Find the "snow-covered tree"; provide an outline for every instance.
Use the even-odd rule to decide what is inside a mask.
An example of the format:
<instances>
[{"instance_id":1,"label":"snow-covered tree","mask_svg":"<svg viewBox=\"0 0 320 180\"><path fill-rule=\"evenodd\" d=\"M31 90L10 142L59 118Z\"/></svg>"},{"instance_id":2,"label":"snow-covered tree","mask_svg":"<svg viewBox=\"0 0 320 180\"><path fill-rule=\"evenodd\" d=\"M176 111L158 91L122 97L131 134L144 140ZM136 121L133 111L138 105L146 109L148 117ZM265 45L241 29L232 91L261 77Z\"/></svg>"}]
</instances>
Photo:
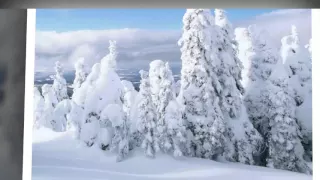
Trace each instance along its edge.
<instances>
[{"instance_id":1,"label":"snow-covered tree","mask_svg":"<svg viewBox=\"0 0 320 180\"><path fill-rule=\"evenodd\" d=\"M125 113L128 118L130 118L130 112L132 108L133 104L134 106L135 99L138 93L135 89L132 83L132 82L126 80L122 80L121 82L124 88L122 89L124 90L123 95L124 96L123 99L124 103L123 104L124 108L123 108Z\"/></svg>"},{"instance_id":2,"label":"snow-covered tree","mask_svg":"<svg viewBox=\"0 0 320 180\"><path fill-rule=\"evenodd\" d=\"M53 83L52 87L55 94L59 103L61 101L64 99L68 99L69 98L67 92L67 83L64 77L63 76L63 67L62 65L58 60L55 64L55 69L56 73L53 77L54 80Z\"/></svg>"},{"instance_id":3,"label":"snow-covered tree","mask_svg":"<svg viewBox=\"0 0 320 180\"><path fill-rule=\"evenodd\" d=\"M75 64L75 77L72 87L74 92L81 87L82 83L84 83L85 79L86 79L86 75L84 62L84 58L80 58L80 60L79 58Z\"/></svg>"},{"instance_id":4,"label":"snow-covered tree","mask_svg":"<svg viewBox=\"0 0 320 180\"><path fill-rule=\"evenodd\" d=\"M181 104L183 109L183 118L188 123L187 126L188 130L192 133L193 137L187 138L192 141L185 144L189 145L190 155L205 158L213 158L219 155L223 152L225 140L224 134L225 132L225 123L218 103L219 101L215 91L221 92L220 84L217 77L217 72L213 70L212 66L214 66L218 63L214 47L214 39L218 32L215 31L213 21L214 20L209 9L188 9L183 18L183 33L181 38L178 43L181 47L181 57L182 61L181 78L181 90L179 96L179 104Z\"/></svg>"},{"instance_id":5,"label":"snow-covered tree","mask_svg":"<svg viewBox=\"0 0 320 180\"><path fill-rule=\"evenodd\" d=\"M156 136L156 110L152 101L151 93L150 88L150 82L148 72L141 70L139 72L141 76L140 89L139 93L141 97L141 99L139 103L138 103L137 128L140 133L141 133L142 137L142 142L141 147L144 149L146 156L151 157L155 157L155 153L159 150L159 147L158 142Z\"/></svg>"},{"instance_id":6,"label":"snow-covered tree","mask_svg":"<svg viewBox=\"0 0 320 180\"><path fill-rule=\"evenodd\" d=\"M39 90L38 87L34 87L34 120L33 124L34 123L33 127L35 128L39 128L42 124L43 123L42 121L42 117L44 109L45 102L44 99Z\"/></svg>"},{"instance_id":7,"label":"snow-covered tree","mask_svg":"<svg viewBox=\"0 0 320 180\"><path fill-rule=\"evenodd\" d=\"M224 51L228 51L228 53L230 57L227 57L228 61L225 60L223 64L227 64L231 67L230 72L234 79L236 83L236 85L239 90L241 94L244 94L244 87L243 87L241 82L242 78L242 69L244 68L242 63L238 57L237 55L238 49L238 44L236 40L235 39L234 34L232 30L232 25L229 21L223 9L215 9L215 25L216 23L218 30L219 28L219 37L218 35L219 40L218 43L219 43L223 42L219 48L218 49L219 52Z\"/></svg>"},{"instance_id":8,"label":"snow-covered tree","mask_svg":"<svg viewBox=\"0 0 320 180\"><path fill-rule=\"evenodd\" d=\"M55 123L55 130L60 132L68 130L72 127L71 126L70 122L67 121L67 116L71 110L71 103L69 99L64 99L58 103L54 109L52 118Z\"/></svg>"},{"instance_id":9,"label":"snow-covered tree","mask_svg":"<svg viewBox=\"0 0 320 180\"><path fill-rule=\"evenodd\" d=\"M109 122L101 118L101 114L102 110L110 104L117 104L122 106L122 99L123 87L121 83L120 77L118 75L115 71L117 54L116 47L116 42L110 40L109 54L103 58L102 58L100 66L100 70L97 78L92 85L87 91L85 100L84 105L84 123L92 123L92 121L97 121L101 128L107 128L110 126ZM99 130L97 129L94 134L92 134L94 140L97 140ZM87 80L91 81L90 77L88 76Z\"/></svg>"},{"instance_id":10,"label":"snow-covered tree","mask_svg":"<svg viewBox=\"0 0 320 180\"><path fill-rule=\"evenodd\" d=\"M215 12L215 22L218 27L219 33L215 42L216 53L218 65L214 66L213 69L216 69L220 85L221 91L218 91L218 95L220 99L219 104L228 128L226 133L227 141L226 149L223 156L228 160L249 164L254 164L253 154L258 152L258 148L261 144L262 138L257 130L252 125L246 113L246 108L242 100L242 94L244 94L244 89L241 83L241 71L243 67L241 62L237 56L237 44L234 39L233 34L231 31L231 25L227 19L224 10L216 9ZM243 131L239 131L239 129L243 129Z\"/></svg>"},{"instance_id":11,"label":"snow-covered tree","mask_svg":"<svg viewBox=\"0 0 320 180\"><path fill-rule=\"evenodd\" d=\"M253 43L252 38L249 32L248 28L239 27L235 29L235 39L237 43L238 47L237 55L240 60L241 61L243 66L242 73L241 78L242 76L241 82L243 87L246 89L248 85L249 81L249 77L248 73L250 68L251 62L251 56L255 55L255 53L253 49Z\"/></svg>"},{"instance_id":12,"label":"snow-covered tree","mask_svg":"<svg viewBox=\"0 0 320 180\"><path fill-rule=\"evenodd\" d=\"M102 119L107 119L111 124L114 130L114 134L111 141L110 148L112 150L117 150L118 152L116 161L121 161L128 155L129 151L129 132L127 120L125 116L125 114L122 108L119 104L110 104L102 111L101 116Z\"/></svg>"},{"instance_id":13,"label":"snow-covered tree","mask_svg":"<svg viewBox=\"0 0 320 180\"><path fill-rule=\"evenodd\" d=\"M187 142L186 125L182 117L182 111L180 107L180 106L176 100L171 100L166 107L165 112L164 118L167 123L167 131L169 138L167 138L171 141L167 142L170 144L170 150L172 150L174 157L178 157L183 155L188 152L186 148L185 143ZM169 146L165 146L168 148Z\"/></svg>"},{"instance_id":14,"label":"snow-covered tree","mask_svg":"<svg viewBox=\"0 0 320 180\"><path fill-rule=\"evenodd\" d=\"M282 38L281 43L282 41L281 53L285 67L286 67L289 74L290 80L291 78L290 82L294 88L295 89L297 98L296 99L298 106L303 103L305 91L306 91L306 87L309 90L311 86L311 63L309 59L309 56L305 49L300 47L299 35L295 26L292 26L292 30L291 35L286 36Z\"/></svg>"},{"instance_id":15,"label":"snow-covered tree","mask_svg":"<svg viewBox=\"0 0 320 180\"><path fill-rule=\"evenodd\" d=\"M247 109L248 115L250 120L263 137L268 133L268 120L265 113L268 106L265 101L265 95L261 92L265 87L268 79L272 71L280 60L280 58L277 51L268 39L268 33L257 30L254 26L249 26L249 28L240 28L235 31L236 36L239 46L239 55L240 59L244 62L245 66L245 73L243 77L245 78L245 82L246 92L244 96L244 103Z\"/></svg>"},{"instance_id":16,"label":"snow-covered tree","mask_svg":"<svg viewBox=\"0 0 320 180\"><path fill-rule=\"evenodd\" d=\"M181 151L175 149L177 146L174 141L176 135L174 131L180 131L180 136L185 136L185 129L176 129L169 132L168 128L170 121L181 121L178 116L176 120L174 117L171 117L167 120L165 116L166 114L166 109L170 102L175 100L175 95L174 79L172 75L172 72L169 66L168 62L166 63L160 60L155 60L150 63L149 75L150 83L150 88L152 100L156 109L156 116L157 121L156 125L157 129L157 136L159 143L160 149L167 153L170 152ZM171 110L171 115L176 117L174 110L178 111L179 109L176 108Z\"/></svg>"},{"instance_id":17,"label":"snow-covered tree","mask_svg":"<svg viewBox=\"0 0 320 180\"><path fill-rule=\"evenodd\" d=\"M67 121L69 124L70 130L73 130L75 133L74 137L79 140L80 138L81 131L82 125L85 122L81 121L83 120L83 115L84 109L76 103L75 102L71 100L70 102L70 106L71 106L69 114L67 114Z\"/></svg>"},{"instance_id":18,"label":"snow-covered tree","mask_svg":"<svg viewBox=\"0 0 320 180\"><path fill-rule=\"evenodd\" d=\"M175 83L176 95L177 96L179 96L180 91L181 87L181 80L179 80Z\"/></svg>"},{"instance_id":19,"label":"snow-covered tree","mask_svg":"<svg viewBox=\"0 0 320 180\"><path fill-rule=\"evenodd\" d=\"M72 99L75 103L83 108L84 108L84 104L88 93L92 93L91 90L93 88L96 81L99 76L100 72L100 63L95 63L91 69L91 71L89 74L86 78L86 79L82 84L78 90L73 93L72 98Z\"/></svg>"},{"instance_id":20,"label":"snow-covered tree","mask_svg":"<svg viewBox=\"0 0 320 180\"><path fill-rule=\"evenodd\" d=\"M291 34L282 38L282 45L281 52L285 66L290 77L289 82L290 86L293 87L293 91L297 107L297 118L303 137L303 144L306 151L306 159L312 159L312 128L310 128L310 124L312 124L312 117L304 114L312 114L312 106L312 70L311 59L307 49L301 47L299 41L299 35L295 26L292 25ZM303 109L307 111L302 112Z\"/></svg>"},{"instance_id":21,"label":"snow-covered tree","mask_svg":"<svg viewBox=\"0 0 320 180\"><path fill-rule=\"evenodd\" d=\"M270 128L268 135L268 151L267 166L274 168L306 173L308 174L312 173L311 170L303 158L304 151L303 147L301 143L301 135L299 127L296 120L295 113L296 106L291 92L292 90L289 84L289 78L287 73L283 65L279 63L275 70L273 72L269 79L270 80L265 90L268 95L268 102L269 108L267 112L269 120L269 124Z\"/></svg>"},{"instance_id":22,"label":"snow-covered tree","mask_svg":"<svg viewBox=\"0 0 320 180\"><path fill-rule=\"evenodd\" d=\"M53 112L55 108L58 103L58 101L51 86L47 84L44 84L42 87L42 94L44 98L44 106L43 115L42 117L43 123L40 123L47 127L51 129L56 130L56 125L58 123L54 121L53 116Z\"/></svg>"}]
</instances>

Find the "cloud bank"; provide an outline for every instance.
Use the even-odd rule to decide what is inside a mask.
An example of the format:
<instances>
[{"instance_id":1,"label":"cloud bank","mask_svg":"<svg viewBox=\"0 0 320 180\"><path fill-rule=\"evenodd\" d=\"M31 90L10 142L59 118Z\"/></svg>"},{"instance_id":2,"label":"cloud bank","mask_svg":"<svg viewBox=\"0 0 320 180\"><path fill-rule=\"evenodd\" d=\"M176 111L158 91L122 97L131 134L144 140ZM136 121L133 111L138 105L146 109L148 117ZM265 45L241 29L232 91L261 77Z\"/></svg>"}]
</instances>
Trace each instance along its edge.
<instances>
[{"instance_id":1,"label":"cloud bank","mask_svg":"<svg viewBox=\"0 0 320 180\"><path fill-rule=\"evenodd\" d=\"M36 71L52 71L54 62L58 60L64 64L67 70L72 70L74 62L80 57L84 57L86 64L90 67L95 63L100 61L101 58L108 53L108 44L109 40L117 40L119 54L118 63L118 68L139 68L146 67L152 60L159 59L170 62L171 66L180 66L180 51L177 42L181 34L181 30L158 30L130 29L117 29L113 30L87 30L64 32L59 33L52 31L36 31L36 57L35 61L36 65ZM251 24L256 24L258 28L264 29L270 34L272 39L277 46L280 46L280 41L281 37L290 33L290 29L292 24L296 25L299 31L303 45L307 43L311 36L311 10L299 9L288 9L270 12L272 13L259 15L254 18L232 23L234 28L239 27L245 27Z\"/></svg>"}]
</instances>

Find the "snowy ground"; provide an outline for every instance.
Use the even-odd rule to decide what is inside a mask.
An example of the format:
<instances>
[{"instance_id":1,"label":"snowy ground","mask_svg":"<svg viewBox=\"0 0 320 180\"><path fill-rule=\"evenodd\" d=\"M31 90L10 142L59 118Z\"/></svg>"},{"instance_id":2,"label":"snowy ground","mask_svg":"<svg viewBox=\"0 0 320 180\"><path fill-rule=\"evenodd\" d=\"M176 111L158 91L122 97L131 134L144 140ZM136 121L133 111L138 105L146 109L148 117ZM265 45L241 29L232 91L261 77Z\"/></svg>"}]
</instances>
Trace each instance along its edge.
<instances>
[{"instance_id":1,"label":"snowy ground","mask_svg":"<svg viewBox=\"0 0 320 180\"><path fill-rule=\"evenodd\" d=\"M166 155L157 154L156 159L150 159L145 157L142 152L134 152L129 158L122 162L115 163L115 155L109 152L103 152L98 149L85 147L73 139L71 133L59 133L53 132L47 129L34 130L33 137L33 180L149 180L153 179L162 180L168 179L193 180L237 180L241 179L252 180L312 180L312 176L296 173L254 166L250 166L234 163L224 163L201 159L193 158L183 158L178 160Z\"/></svg>"}]
</instances>

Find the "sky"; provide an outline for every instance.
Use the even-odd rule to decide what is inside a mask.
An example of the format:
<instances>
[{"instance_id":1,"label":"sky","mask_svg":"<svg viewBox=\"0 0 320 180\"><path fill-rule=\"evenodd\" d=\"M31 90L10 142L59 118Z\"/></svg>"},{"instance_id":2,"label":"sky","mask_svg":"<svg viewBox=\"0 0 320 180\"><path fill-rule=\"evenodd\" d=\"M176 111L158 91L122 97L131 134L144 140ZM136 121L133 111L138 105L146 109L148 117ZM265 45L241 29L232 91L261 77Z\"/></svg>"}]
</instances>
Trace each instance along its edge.
<instances>
[{"instance_id":1,"label":"sky","mask_svg":"<svg viewBox=\"0 0 320 180\"><path fill-rule=\"evenodd\" d=\"M95 30L112 29L133 28L137 28L155 30L174 30L181 29L182 25L182 18L186 10L184 9L49 9L38 9L36 17L37 17L36 28L38 30L53 30L59 32L82 30ZM240 21L244 19L252 18L258 15L271 12L278 9L226 9L230 21Z\"/></svg>"},{"instance_id":2,"label":"sky","mask_svg":"<svg viewBox=\"0 0 320 180\"><path fill-rule=\"evenodd\" d=\"M59 9L37 9L36 22L36 48L35 71L41 71L52 72L55 61L60 61L68 72L74 69L74 63L80 58L84 58L88 71L96 63L98 63L108 52L109 40L113 40L117 41L118 53L118 68L123 69L131 68L140 69L148 67L149 63L153 60L159 59L164 61L168 61L171 66L181 67L181 53L177 42L181 36L182 24L182 19L186 9ZM311 36L311 9L225 9L228 18L234 28L241 27L247 27L253 24L270 35L270 40L279 49L282 36L289 35L291 26L296 24L302 45L305 45L309 40ZM213 8L211 13L214 15Z\"/></svg>"}]
</instances>

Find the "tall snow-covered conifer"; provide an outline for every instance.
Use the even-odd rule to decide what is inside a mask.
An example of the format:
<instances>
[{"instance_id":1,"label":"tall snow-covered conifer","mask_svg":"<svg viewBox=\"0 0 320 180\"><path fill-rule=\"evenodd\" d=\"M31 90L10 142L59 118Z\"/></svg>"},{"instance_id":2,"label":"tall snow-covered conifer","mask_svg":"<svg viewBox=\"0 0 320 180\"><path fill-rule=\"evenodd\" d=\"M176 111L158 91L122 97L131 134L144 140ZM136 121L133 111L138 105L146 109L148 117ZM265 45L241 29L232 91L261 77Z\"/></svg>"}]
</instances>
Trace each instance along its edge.
<instances>
[{"instance_id":1,"label":"tall snow-covered conifer","mask_svg":"<svg viewBox=\"0 0 320 180\"><path fill-rule=\"evenodd\" d=\"M217 58L213 46L215 45L213 42L217 32L215 32L213 18L209 9L188 9L183 18L183 33L181 38L178 43L181 47L181 57L182 61L181 78L181 91L179 95L179 102L182 106L183 110L183 118L188 123L187 127L193 136L188 144L190 150L189 155L205 158L214 158L223 153L225 141L224 132L225 134L225 123L220 108L218 104L219 100L216 94L216 91L221 92L216 72L211 67L216 65Z\"/></svg>"},{"instance_id":2,"label":"tall snow-covered conifer","mask_svg":"<svg viewBox=\"0 0 320 180\"><path fill-rule=\"evenodd\" d=\"M169 66L168 62L166 63L160 60L155 60L150 63L149 77L150 81L150 88L152 100L156 109L157 119L157 137L159 141L160 148L165 152L177 152L174 154L181 154L179 145L177 145L175 141L181 136L182 140L181 141L185 140L183 136L185 136L185 128L182 127L183 125L182 120L178 117L179 113L177 114L173 111L179 111L179 107L175 108L172 102L171 116L172 115L169 119L166 119L166 110L168 106L171 101L175 101L176 97L174 83L174 79L172 75L172 72ZM178 123L174 121L181 121L181 127L177 126L173 129L170 123ZM177 137L177 131L179 132L179 137ZM177 119L174 119L174 116L177 116ZM172 128L169 130L169 125Z\"/></svg>"},{"instance_id":3,"label":"tall snow-covered conifer","mask_svg":"<svg viewBox=\"0 0 320 180\"><path fill-rule=\"evenodd\" d=\"M279 63L276 68L271 75L267 86L265 90L268 95L268 100L269 108L267 112L269 121L270 130L268 134L268 151L267 166L274 168L306 173L309 174L313 172L311 170L303 158L304 151L303 147L301 143L301 133L298 125L296 120L295 113L296 106L291 92L292 90L289 84L289 78L287 73L283 65Z\"/></svg>"},{"instance_id":4,"label":"tall snow-covered conifer","mask_svg":"<svg viewBox=\"0 0 320 180\"><path fill-rule=\"evenodd\" d=\"M213 69L217 69L217 73L220 84L221 90L218 94L220 101L219 103L226 123L228 127L226 135L227 137L227 142L224 154L224 156L227 160L236 161L247 164L254 164L253 154L258 153L258 148L261 144L262 138L258 131L254 128L247 115L246 108L242 100L242 94L244 94L244 89L241 82L241 73L243 66L237 55L237 44L234 39L233 34L231 31L231 26L225 14L224 10L216 9L215 12L215 21L219 33L217 37L216 46L215 46L218 65L214 66Z\"/></svg>"},{"instance_id":5,"label":"tall snow-covered conifer","mask_svg":"<svg viewBox=\"0 0 320 180\"><path fill-rule=\"evenodd\" d=\"M150 88L150 82L148 72L141 70L139 72L141 76L140 89L139 93L141 97L141 99L138 105L137 114L138 112L137 119L138 117L137 128L140 133L141 133L142 137L142 143L141 147L143 148L146 155L146 156L154 158L156 153L159 149L159 146L158 141L156 135L156 110L152 101L151 93Z\"/></svg>"}]
</instances>

